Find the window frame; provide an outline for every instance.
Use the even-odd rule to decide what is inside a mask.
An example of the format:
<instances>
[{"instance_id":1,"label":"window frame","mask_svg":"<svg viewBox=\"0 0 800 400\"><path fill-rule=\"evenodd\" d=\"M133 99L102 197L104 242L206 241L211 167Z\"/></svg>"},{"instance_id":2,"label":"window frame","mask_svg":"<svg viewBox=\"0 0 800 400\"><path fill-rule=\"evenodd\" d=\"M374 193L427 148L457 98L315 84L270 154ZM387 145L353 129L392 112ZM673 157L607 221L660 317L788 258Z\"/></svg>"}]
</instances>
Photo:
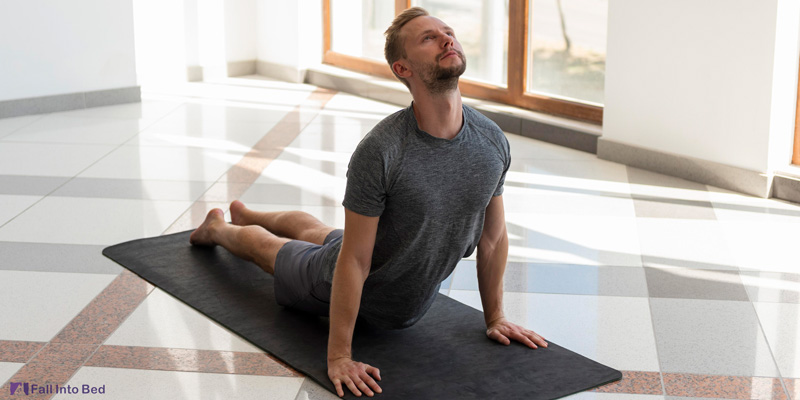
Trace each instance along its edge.
<instances>
[{"instance_id":1,"label":"window frame","mask_svg":"<svg viewBox=\"0 0 800 400\"><path fill-rule=\"evenodd\" d=\"M800 67L799 69L798 85L797 100L796 111L794 139L794 144L792 160L792 164L800 165Z\"/></svg>"},{"instance_id":2,"label":"window frame","mask_svg":"<svg viewBox=\"0 0 800 400\"><path fill-rule=\"evenodd\" d=\"M473 81L466 78L460 80L459 87L463 95L502 103L544 113L556 115L602 125L604 107L595 105L566 100L541 94L526 92L527 82L528 38L528 13L531 0L509 0L509 36L507 88L482 82ZM331 50L331 0L323 0L323 63L367 74L391 79L395 79L388 65L384 62L338 53ZM412 0L395 0L395 16L412 5Z\"/></svg>"}]
</instances>

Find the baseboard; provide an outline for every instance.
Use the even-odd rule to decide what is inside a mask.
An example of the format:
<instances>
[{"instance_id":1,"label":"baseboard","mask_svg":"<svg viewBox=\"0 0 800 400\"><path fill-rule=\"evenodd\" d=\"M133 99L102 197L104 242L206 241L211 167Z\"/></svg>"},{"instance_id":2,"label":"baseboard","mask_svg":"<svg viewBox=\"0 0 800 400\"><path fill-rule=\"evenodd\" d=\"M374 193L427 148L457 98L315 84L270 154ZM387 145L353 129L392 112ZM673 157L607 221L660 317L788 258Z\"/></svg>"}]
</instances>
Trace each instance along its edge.
<instances>
[{"instance_id":1,"label":"baseboard","mask_svg":"<svg viewBox=\"0 0 800 400\"><path fill-rule=\"evenodd\" d=\"M104 90L55 95L0 101L0 118L7 118L28 115L67 111L87 108L129 103L141 102L141 90L139 86Z\"/></svg>"},{"instance_id":2,"label":"baseboard","mask_svg":"<svg viewBox=\"0 0 800 400\"><path fill-rule=\"evenodd\" d=\"M296 83L303 83L306 79L306 71L295 67L258 60L255 64L255 73L271 78Z\"/></svg>"},{"instance_id":3,"label":"baseboard","mask_svg":"<svg viewBox=\"0 0 800 400\"><path fill-rule=\"evenodd\" d=\"M772 177L768 174L704 160L647 149L606 139L601 137L598 142L598 158L688 180L768 199L772 193Z\"/></svg>"},{"instance_id":4,"label":"baseboard","mask_svg":"<svg viewBox=\"0 0 800 400\"><path fill-rule=\"evenodd\" d=\"M227 66L227 76L230 77L253 75L257 73L257 60L247 60L243 61L228 62Z\"/></svg>"},{"instance_id":5,"label":"baseboard","mask_svg":"<svg viewBox=\"0 0 800 400\"><path fill-rule=\"evenodd\" d=\"M257 60L247 60L230 62L224 65L206 66L197 65L187 66L186 73L186 77L188 82L200 82L207 78L214 78L231 77L252 75L256 74L257 68Z\"/></svg>"},{"instance_id":6,"label":"baseboard","mask_svg":"<svg viewBox=\"0 0 800 400\"><path fill-rule=\"evenodd\" d=\"M772 196L775 198L796 203L800 203L800 177L778 174L774 177L773 186L773 191Z\"/></svg>"}]
</instances>

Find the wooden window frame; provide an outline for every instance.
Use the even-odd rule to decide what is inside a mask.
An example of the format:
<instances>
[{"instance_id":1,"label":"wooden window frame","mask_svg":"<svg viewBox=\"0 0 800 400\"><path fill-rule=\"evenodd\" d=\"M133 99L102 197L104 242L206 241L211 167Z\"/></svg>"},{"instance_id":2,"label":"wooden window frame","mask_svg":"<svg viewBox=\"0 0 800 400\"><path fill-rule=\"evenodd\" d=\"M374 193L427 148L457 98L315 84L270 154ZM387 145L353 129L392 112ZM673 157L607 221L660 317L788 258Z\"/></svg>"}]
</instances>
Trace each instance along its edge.
<instances>
[{"instance_id":1,"label":"wooden window frame","mask_svg":"<svg viewBox=\"0 0 800 400\"><path fill-rule=\"evenodd\" d=\"M795 130L794 145L792 163L796 165L800 165L800 75L798 81L798 85L797 102L796 111Z\"/></svg>"},{"instance_id":2,"label":"wooden window frame","mask_svg":"<svg viewBox=\"0 0 800 400\"><path fill-rule=\"evenodd\" d=\"M509 0L509 37L507 87L499 86L461 78L459 88L464 96L494 101L540 112L576 119L601 125L603 117L603 107L556 98L545 95L526 92L527 82L528 12L531 0ZM331 50L331 0L323 0L323 62L332 65L363 73L390 79L396 79L385 62L342 54ZM395 16L412 5L410 0L395 0Z\"/></svg>"}]
</instances>

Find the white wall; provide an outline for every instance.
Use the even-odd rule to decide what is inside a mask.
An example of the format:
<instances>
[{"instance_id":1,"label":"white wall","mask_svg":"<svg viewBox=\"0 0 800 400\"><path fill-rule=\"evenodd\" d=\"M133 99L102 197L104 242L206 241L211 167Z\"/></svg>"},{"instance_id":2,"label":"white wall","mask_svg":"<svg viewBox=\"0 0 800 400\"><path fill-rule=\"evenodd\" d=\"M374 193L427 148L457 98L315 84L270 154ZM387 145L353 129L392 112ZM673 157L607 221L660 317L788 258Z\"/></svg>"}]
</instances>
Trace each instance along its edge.
<instances>
[{"instance_id":1,"label":"white wall","mask_svg":"<svg viewBox=\"0 0 800 400\"><path fill-rule=\"evenodd\" d=\"M668 153L687 156L766 173L789 163L798 72L798 23L800 19L800 3L796 0L614 0L609 3L608 40L603 137L618 142Z\"/></svg>"},{"instance_id":2,"label":"white wall","mask_svg":"<svg viewBox=\"0 0 800 400\"><path fill-rule=\"evenodd\" d=\"M0 5L0 101L62 94L131 87L137 86L134 55L132 0L1 0Z\"/></svg>"},{"instance_id":3,"label":"white wall","mask_svg":"<svg viewBox=\"0 0 800 400\"><path fill-rule=\"evenodd\" d=\"M321 0L299 0L293 1L271 0L257 0L257 34L258 38L257 51L258 60L299 69L305 69L313 65L322 61L322 17Z\"/></svg>"},{"instance_id":4,"label":"white wall","mask_svg":"<svg viewBox=\"0 0 800 400\"><path fill-rule=\"evenodd\" d=\"M225 7L226 58L229 62L246 61L252 61L257 59L257 44L258 40L257 31L257 0L225 0Z\"/></svg>"}]
</instances>

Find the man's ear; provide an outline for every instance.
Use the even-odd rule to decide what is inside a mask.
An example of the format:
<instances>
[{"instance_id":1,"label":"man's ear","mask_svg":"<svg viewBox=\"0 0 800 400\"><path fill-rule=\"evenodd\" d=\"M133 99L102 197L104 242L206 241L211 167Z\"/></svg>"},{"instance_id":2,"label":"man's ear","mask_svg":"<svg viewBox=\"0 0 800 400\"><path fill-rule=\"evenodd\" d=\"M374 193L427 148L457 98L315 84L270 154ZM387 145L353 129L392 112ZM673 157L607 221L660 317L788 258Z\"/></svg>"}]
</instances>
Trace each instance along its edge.
<instances>
[{"instance_id":1,"label":"man's ear","mask_svg":"<svg viewBox=\"0 0 800 400\"><path fill-rule=\"evenodd\" d=\"M401 59L402 60L395 61L392 65L392 69L395 74L399 77L404 78L409 78L412 74L405 61Z\"/></svg>"}]
</instances>

